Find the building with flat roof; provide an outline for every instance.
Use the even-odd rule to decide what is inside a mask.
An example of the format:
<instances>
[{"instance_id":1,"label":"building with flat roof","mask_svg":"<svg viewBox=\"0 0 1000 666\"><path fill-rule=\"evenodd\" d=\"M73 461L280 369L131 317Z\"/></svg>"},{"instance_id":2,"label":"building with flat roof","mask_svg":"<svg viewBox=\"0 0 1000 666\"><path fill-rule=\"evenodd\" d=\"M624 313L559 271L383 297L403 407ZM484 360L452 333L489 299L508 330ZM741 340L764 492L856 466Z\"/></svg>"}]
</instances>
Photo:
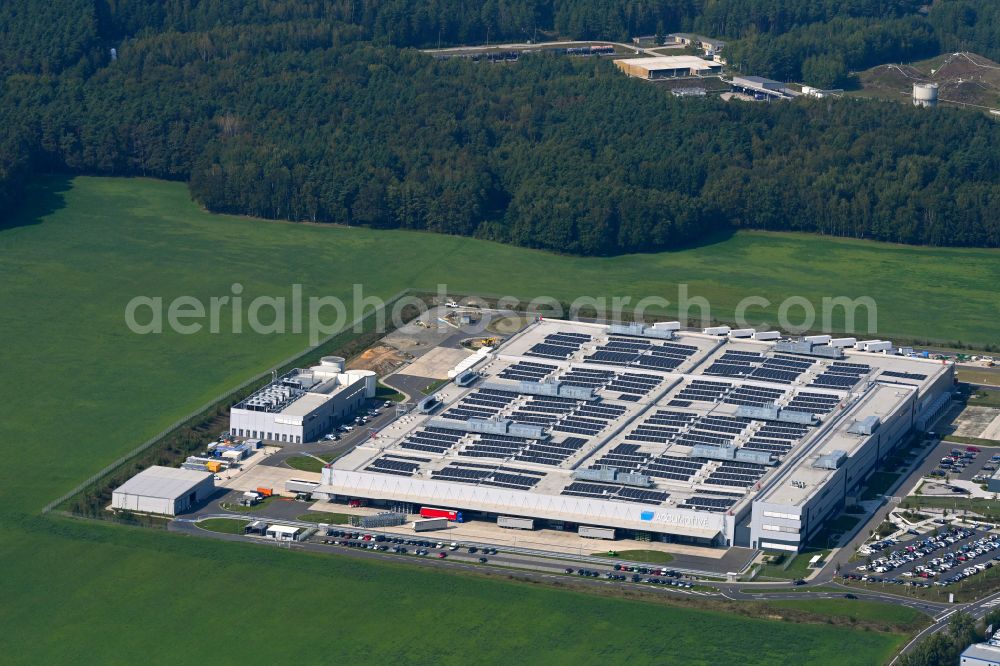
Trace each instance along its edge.
<instances>
[{"instance_id":1,"label":"building with flat roof","mask_svg":"<svg viewBox=\"0 0 1000 666\"><path fill-rule=\"evenodd\" d=\"M737 545L796 551L853 496L891 450L914 428L926 424L949 399L955 379L952 364L894 355L890 349L865 353L827 335L792 341L746 329L713 328L700 332L681 331L678 323L615 325L543 320L534 322L467 368L475 380L442 386L426 414L421 409L401 417L324 470L312 496L337 502L355 499L412 513L424 505L461 511L467 520L496 520L501 516L529 518L542 528L629 535L704 545Z\"/></svg>"},{"instance_id":2,"label":"building with flat roof","mask_svg":"<svg viewBox=\"0 0 1000 666\"><path fill-rule=\"evenodd\" d=\"M722 64L705 60L695 56L683 55L685 56L664 56L644 58L632 58L615 60L616 66L630 76L651 80L693 76L701 76L720 73L722 69Z\"/></svg>"},{"instance_id":3,"label":"building with flat roof","mask_svg":"<svg viewBox=\"0 0 1000 666\"><path fill-rule=\"evenodd\" d=\"M374 397L377 386L375 373L365 370L344 370L344 359L333 356L323 357L320 364L307 369L296 369L273 381L233 407L230 412L230 432L237 436L276 442L301 443L316 440L363 405L365 399Z\"/></svg>"},{"instance_id":4,"label":"building with flat roof","mask_svg":"<svg viewBox=\"0 0 1000 666\"><path fill-rule=\"evenodd\" d=\"M960 661L960 666L1000 666L1000 646L989 643L980 643L971 645L961 654Z\"/></svg>"},{"instance_id":5,"label":"building with flat roof","mask_svg":"<svg viewBox=\"0 0 1000 666\"><path fill-rule=\"evenodd\" d=\"M670 44L677 44L687 46L692 46L716 53L721 51L725 48L726 42L722 40L690 33L672 33L667 36L665 43Z\"/></svg>"},{"instance_id":6,"label":"building with flat roof","mask_svg":"<svg viewBox=\"0 0 1000 666\"><path fill-rule=\"evenodd\" d=\"M121 486L114 490L112 496L112 508L142 513L149 513L173 516L189 510L212 495L214 491L214 478L213 473L157 466L152 466L135 475Z\"/></svg>"}]
</instances>

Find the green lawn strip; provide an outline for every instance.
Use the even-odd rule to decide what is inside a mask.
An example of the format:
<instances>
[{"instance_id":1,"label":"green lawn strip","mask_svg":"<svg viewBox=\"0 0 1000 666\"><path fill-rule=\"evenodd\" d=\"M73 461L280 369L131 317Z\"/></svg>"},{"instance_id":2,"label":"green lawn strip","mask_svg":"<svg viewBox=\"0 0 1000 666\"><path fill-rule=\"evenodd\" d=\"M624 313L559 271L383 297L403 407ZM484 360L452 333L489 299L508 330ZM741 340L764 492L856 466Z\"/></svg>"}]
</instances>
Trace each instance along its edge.
<instances>
[{"instance_id":1,"label":"green lawn strip","mask_svg":"<svg viewBox=\"0 0 1000 666\"><path fill-rule=\"evenodd\" d=\"M765 565L761 570L759 575L766 578L787 579L791 580L804 578L809 575L812 571L808 566L811 559L817 555L820 555L820 562L829 554L829 550L807 550L794 556L790 563L773 564Z\"/></svg>"},{"instance_id":2,"label":"green lawn strip","mask_svg":"<svg viewBox=\"0 0 1000 666\"><path fill-rule=\"evenodd\" d=\"M623 551L614 551L615 554L611 554L607 551L604 552L592 553L592 556L604 557L627 561L641 562L655 564L666 564L674 560L674 556L669 553L655 550L625 550Z\"/></svg>"},{"instance_id":3,"label":"green lawn strip","mask_svg":"<svg viewBox=\"0 0 1000 666\"><path fill-rule=\"evenodd\" d=\"M199 521L197 524L199 528L215 532L230 534L243 534L247 521L239 519L229 518L210 518Z\"/></svg>"},{"instance_id":4,"label":"green lawn strip","mask_svg":"<svg viewBox=\"0 0 1000 666\"><path fill-rule=\"evenodd\" d=\"M309 455L303 455L299 456L291 456L284 461L288 466L298 470L308 472L321 473L326 464L333 458L328 456L317 456L323 460L319 460Z\"/></svg>"},{"instance_id":5,"label":"green lawn strip","mask_svg":"<svg viewBox=\"0 0 1000 666\"><path fill-rule=\"evenodd\" d=\"M252 513L261 511L267 508L270 504L276 500L276 496L272 496L266 497L256 504L252 506L246 506L233 502L221 503L220 506L227 511L239 513Z\"/></svg>"},{"instance_id":6,"label":"green lawn strip","mask_svg":"<svg viewBox=\"0 0 1000 666\"><path fill-rule=\"evenodd\" d=\"M973 437L953 435L947 435L943 437L944 441L967 445L982 447L1000 447L1000 441Z\"/></svg>"},{"instance_id":7,"label":"green lawn strip","mask_svg":"<svg viewBox=\"0 0 1000 666\"><path fill-rule=\"evenodd\" d=\"M845 590L839 589L834 587L816 586L803 586L780 588L758 588L746 586L740 590L747 594L772 594L795 593L827 592L836 593L845 593Z\"/></svg>"},{"instance_id":8,"label":"green lawn strip","mask_svg":"<svg viewBox=\"0 0 1000 666\"><path fill-rule=\"evenodd\" d=\"M340 525L350 524L352 516L347 514L315 511L309 511L298 516L297 520L305 522L333 524Z\"/></svg>"},{"instance_id":9,"label":"green lawn strip","mask_svg":"<svg viewBox=\"0 0 1000 666\"><path fill-rule=\"evenodd\" d=\"M376 393L375 398L381 401L402 402L406 400L406 398L403 394L380 382L378 382L376 388Z\"/></svg>"},{"instance_id":10,"label":"green lawn strip","mask_svg":"<svg viewBox=\"0 0 1000 666\"><path fill-rule=\"evenodd\" d=\"M910 607L860 599L845 599L823 599L779 600L764 602L772 607L803 611L814 614L847 618L853 621L870 622L884 624L887 629L904 632L913 630L928 623L928 616Z\"/></svg>"},{"instance_id":11,"label":"green lawn strip","mask_svg":"<svg viewBox=\"0 0 1000 666\"><path fill-rule=\"evenodd\" d=\"M965 496L938 496L923 495L919 496L908 496L901 501L900 507L914 509L927 508L947 509L952 517L965 513L973 513L983 516L986 520L1000 521L1000 499L995 500L991 498L973 498Z\"/></svg>"},{"instance_id":12,"label":"green lawn strip","mask_svg":"<svg viewBox=\"0 0 1000 666\"><path fill-rule=\"evenodd\" d=\"M431 383L422 390L425 395L428 395L434 392L451 381L450 379L442 379Z\"/></svg>"}]
</instances>

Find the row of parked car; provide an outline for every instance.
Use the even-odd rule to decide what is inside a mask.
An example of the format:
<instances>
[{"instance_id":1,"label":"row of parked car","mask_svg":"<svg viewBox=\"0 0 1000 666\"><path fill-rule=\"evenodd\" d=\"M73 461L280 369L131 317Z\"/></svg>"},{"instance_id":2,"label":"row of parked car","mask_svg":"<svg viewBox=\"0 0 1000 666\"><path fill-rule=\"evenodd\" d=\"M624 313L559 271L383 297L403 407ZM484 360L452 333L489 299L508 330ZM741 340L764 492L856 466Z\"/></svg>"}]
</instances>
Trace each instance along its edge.
<instances>
[{"instance_id":1,"label":"row of parked car","mask_svg":"<svg viewBox=\"0 0 1000 666\"><path fill-rule=\"evenodd\" d=\"M692 589L692 584L684 581L652 576L644 578L642 573L663 572L656 574L677 577L681 575L675 571L668 572L661 569L651 569L644 567L626 567L622 565L615 565L615 570L606 572L604 576L609 580L625 582L629 580L634 583L643 583L656 584L686 589ZM597 578L601 575L598 571L582 568L575 571L577 575L584 577ZM630 571L635 571L641 568L642 574L637 571L630 576L621 572ZM573 568L566 568L565 573L574 574Z\"/></svg>"},{"instance_id":2,"label":"row of parked car","mask_svg":"<svg viewBox=\"0 0 1000 666\"><path fill-rule=\"evenodd\" d=\"M644 574L648 574L680 578L681 574L677 571L654 567L650 568L642 566L627 565L621 564L615 564L613 568L615 571Z\"/></svg>"},{"instance_id":3,"label":"row of parked car","mask_svg":"<svg viewBox=\"0 0 1000 666\"><path fill-rule=\"evenodd\" d=\"M429 556L431 548L455 551L461 547L453 541L449 546L442 542L437 542L353 531L331 530L327 534L335 539L322 539L323 544L357 547L384 552L389 551L399 554L410 554L411 550L405 546L416 546L412 553L419 556ZM499 552L496 548L470 546L466 549L469 554L495 555ZM437 557L442 559L448 556L446 552L438 552ZM479 562L484 564L488 561L486 557L480 557Z\"/></svg>"},{"instance_id":4,"label":"row of parked car","mask_svg":"<svg viewBox=\"0 0 1000 666\"><path fill-rule=\"evenodd\" d=\"M912 542L904 547L893 551L887 555L873 560L870 566L865 565L858 567L859 571L871 571L875 573L887 573L956 543L972 536L975 532L968 528L959 528L953 527L948 530L935 536L929 536L921 540ZM891 538L885 541L896 543Z\"/></svg>"}]
</instances>

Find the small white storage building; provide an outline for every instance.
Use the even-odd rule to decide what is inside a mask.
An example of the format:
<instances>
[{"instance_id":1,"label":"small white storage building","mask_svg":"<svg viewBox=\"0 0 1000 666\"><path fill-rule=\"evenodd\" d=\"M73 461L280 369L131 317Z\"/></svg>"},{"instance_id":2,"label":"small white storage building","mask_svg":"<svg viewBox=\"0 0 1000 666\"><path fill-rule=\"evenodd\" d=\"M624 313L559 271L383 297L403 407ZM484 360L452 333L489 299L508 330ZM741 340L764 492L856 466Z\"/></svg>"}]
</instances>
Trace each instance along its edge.
<instances>
[{"instance_id":1,"label":"small white storage building","mask_svg":"<svg viewBox=\"0 0 1000 666\"><path fill-rule=\"evenodd\" d=\"M185 512L212 495L215 489L213 473L157 466L153 466L137 474L113 492L112 507L116 509L173 516Z\"/></svg>"},{"instance_id":2,"label":"small white storage building","mask_svg":"<svg viewBox=\"0 0 1000 666\"><path fill-rule=\"evenodd\" d=\"M290 541L294 540L302 529L302 528L277 524L272 524L267 529L265 533L266 537L280 541Z\"/></svg>"}]
</instances>

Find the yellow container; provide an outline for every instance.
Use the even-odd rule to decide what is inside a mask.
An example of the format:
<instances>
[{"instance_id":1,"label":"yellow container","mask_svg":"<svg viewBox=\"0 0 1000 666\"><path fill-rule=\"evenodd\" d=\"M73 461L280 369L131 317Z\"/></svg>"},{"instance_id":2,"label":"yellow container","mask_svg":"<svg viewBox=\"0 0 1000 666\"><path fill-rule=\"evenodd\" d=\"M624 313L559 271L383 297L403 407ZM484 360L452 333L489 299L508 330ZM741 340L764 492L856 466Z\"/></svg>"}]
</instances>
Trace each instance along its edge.
<instances>
[{"instance_id":1,"label":"yellow container","mask_svg":"<svg viewBox=\"0 0 1000 666\"><path fill-rule=\"evenodd\" d=\"M220 471L223 465L219 462L213 462L206 462L206 468L211 472L216 473Z\"/></svg>"}]
</instances>

